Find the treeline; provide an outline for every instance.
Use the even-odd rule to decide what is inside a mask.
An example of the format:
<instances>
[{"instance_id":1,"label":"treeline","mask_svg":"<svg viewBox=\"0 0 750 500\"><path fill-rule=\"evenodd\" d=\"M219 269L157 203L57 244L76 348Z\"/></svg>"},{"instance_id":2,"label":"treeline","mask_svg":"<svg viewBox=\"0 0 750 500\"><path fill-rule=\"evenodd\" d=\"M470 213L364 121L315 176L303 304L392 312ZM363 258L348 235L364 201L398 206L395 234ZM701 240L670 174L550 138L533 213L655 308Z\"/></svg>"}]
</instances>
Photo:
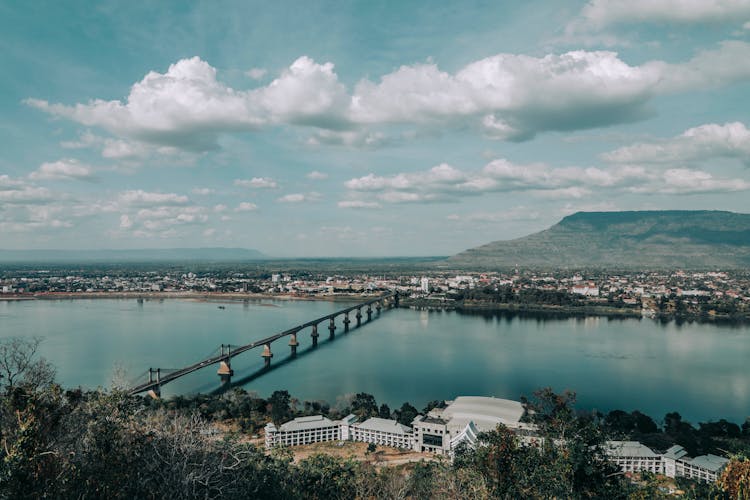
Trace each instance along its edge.
<instances>
[{"instance_id":1,"label":"treeline","mask_svg":"<svg viewBox=\"0 0 750 500\"><path fill-rule=\"evenodd\" d=\"M650 476L633 483L603 456L602 446L608 435L607 426L595 415L579 415L574 409L575 397L569 393L558 395L549 390L539 391L526 402L531 420L540 427L541 446L525 446L518 437L503 427L482 435L476 449L459 450L454 462L442 460L379 468L368 463L318 454L294 463L289 449L278 449L269 454L249 443L244 432L215 432L216 420L269 417L281 421L300 412L315 411L314 403L297 404L282 390L265 400L237 390L221 396L172 399L163 403L130 396L119 390L102 391L64 390L54 382L54 372L48 364L34 357L35 342L0 338L0 498L160 498L359 499L500 498L664 498L659 482ZM718 484L684 483L688 498L739 498L749 492L750 460L735 458ZM368 394L358 394L328 411L351 411L363 416L387 410ZM405 420L415 411L409 404L391 413Z\"/></svg>"}]
</instances>

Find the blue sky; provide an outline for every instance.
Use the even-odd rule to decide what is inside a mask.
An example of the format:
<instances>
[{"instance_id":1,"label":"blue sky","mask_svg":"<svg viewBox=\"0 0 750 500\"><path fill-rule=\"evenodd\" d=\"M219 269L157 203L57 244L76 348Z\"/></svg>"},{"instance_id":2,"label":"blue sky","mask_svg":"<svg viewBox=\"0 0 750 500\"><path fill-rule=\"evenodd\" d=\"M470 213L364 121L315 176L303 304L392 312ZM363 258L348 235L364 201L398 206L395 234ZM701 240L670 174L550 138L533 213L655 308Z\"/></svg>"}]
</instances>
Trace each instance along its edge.
<instances>
[{"instance_id":1,"label":"blue sky","mask_svg":"<svg viewBox=\"0 0 750 500\"><path fill-rule=\"evenodd\" d=\"M518 237L546 227L578 210L707 209L750 212L750 0L593 0L580 2L234 2L2 2L0 12L0 248L127 248L222 246L255 248L273 256L356 256L447 255L494 240Z\"/></svg>"}]
</instances>

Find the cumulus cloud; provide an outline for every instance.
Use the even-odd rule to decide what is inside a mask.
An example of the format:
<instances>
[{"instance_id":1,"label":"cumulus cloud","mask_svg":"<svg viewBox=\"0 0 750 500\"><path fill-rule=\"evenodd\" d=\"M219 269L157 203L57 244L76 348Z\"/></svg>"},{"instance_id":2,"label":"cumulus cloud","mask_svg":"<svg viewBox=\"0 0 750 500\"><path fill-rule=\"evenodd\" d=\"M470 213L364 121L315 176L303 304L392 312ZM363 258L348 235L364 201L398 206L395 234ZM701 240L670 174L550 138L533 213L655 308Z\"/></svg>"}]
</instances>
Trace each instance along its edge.
<instances>
[{"instance_id":1,"label":"cumulus cloud","mask_svg":"<svg viewBox=\"0 0 750 500\"><path fill-rule=\"evenodd\" d=\"M196 187L191 190L192 194L203 196L207 196L215 193L215 190L210 188L198 188Z\"/></svg>"},{"instance_id":2,"label":"cumulus cloud","mask_svg":"<svg viewBox=\"0 0 750 500\"><path fill-rule=\"evenodd\" d=\"M382 208L382 204L375 202L370 202L359 200L345 200L337 202L337 206L340 208L359 209L375 209Z\"/></svg>"},{"instance_id":3,"label":"cumulus cloud","mask_svg":"<svg viewBox=\"0 0 750 500\"><path fill-rule=\"evenodd\" d=\"M251 69L245 72L245 74L249 77L254 80L259 80L263 78L267 73L267 70L264 68L251 68Z\"/></svg>"},{"instance_id":4,"label":"cumulus cloud","mask_svg":"<svg viewBox=\"0 0 750 500\"><path fill-rule=\"evenodd\" d=\"M189 200L187 196L174 193L149 192L140 190L130 190L120 193L118 199L120 203L130 206L145 206L168 205L185 205Z\"/></svg>"},{"instance_id":5,"label":"cumulus cloud","mask_svg":"<svg viewBox=\"0 0 750 500\"><path fill-rule=\"evenodd\" d=\"M350 92L339 80L332 63L321 64L303 55L267 85L247 90L236 90L219 81L214 67L197 57L177 61L164 74L152 71L132 87L125 101L97 99L71 106L30 98L25 103L50 114L107 130L119 140L201 152L218 147L218 135L282 124L309 126L317 129L309 141L372 148L386 140L382 133L367 131L369 127L398 123L442 127L473 122L489 137L506 140L525 140L548 130L575 130L636 121L649 115L648 102L657 94L712 87L750 78L750 44L733 40L682 63L649 62L631 67L614 52L581 50L538 57L503 53L472 62L454 73L444 72L434 63L403 66L374 82L363 78Z\"/></svg>"},{"instance_id":6,"label":"cumulus cloud","mask_svg":"<svg viewBox=\"0 0 750 500\"><path fill-rule=\"evenodd\" d=\"M700 170L669 170L647 169L643 166L625 165L610 168L582 167L554 167L544 164L516 164L504 159L490 161L481 169L473 171L464 171L446 164L441 164L427 171L381 176L370 174L344 182L348 191L339 206L343 208L373 208L382 203L423 203L456 201L459 197L474 196L495 192L526 192L536 197L552 199L583 199L603 190L638 193L659 192L667 194L709 192L729 192L747 189L748 183L739 179L720 179Z\"/></svg>"},{"instance_id":7,"label":"cumulus cloud","mask_svg":"<svg viewBox=\"0 0 750 500\"><path fill-rule=\"evenodd\" d=\"M323 180L328 178L328 174L315 170L313 170L306 175L306 178L312 180Z\"/></svg>"},{"instance_id":8,"label":"cumulus cloud","mask_svg":"<svg viewBox=\"0 0 750 500\"><path fill-rule=\"evenodd\" d=\"M280 197L276 200L281 203L296 203L315 202L319 201L322 197L321 193L313 192L308 193L291 193Z\"/></svg>"},{"instance_id":9,"label":"cumulus cloud","mask_svg":"<svg viewBox=\"0 0 750 500\"><path fill-rule=\"evenodd\" d=\"M722 124L705 124L687 130L678 136L658 141L638 143L623 147L602 155L602 158L609 162L631 164L675 164L690 163L718 158L737 158L750 167L750 131L741 121Z\"/></svg>"},{"instance_id":10,"label":"cumulus cloud","mask_svg":"<svg viewBox=\"0 0 750 500\"><path fill-rule=\"evenodd\" d=\"M750 19L750 1L746 0L591 0L583 8L578 18L571 29L600 29L613 24L650 22L655 23L691 23L700 24L722 22L740 23Z\"/></svg>"},{"instance_id":11,"label":"cumulus cloud","mask_svg":"<svg viewBox=\"0 0 750 500\"><path fill-rule=\"evenodd\" d=\"M254 177L251 179L236 179L233 184L236 186L243 187L261 189L274 189L278 188L278 183L271 178L265 177Z\"/></svg>"},{"instance_id":12,"label":"cumulus cloud","mask_svg":"<svg viewBox=\"0 0 750 500\"><path fill-rule=\"evenodd\" d=\"M248 212L257 210L257 205L253 203L249 202L242 202L233 210L236 212Z\"/></svg>"},{"instance_id":13,"label":"cumulus cloud","mask_svg":"<svg viewBox=\"0 0 750 500\"><path fill-rule=\"evenodd\" d=\"M68 180L72 179L83 180L90 180L94 177L92 167L81 163L74 159L63 159L55 162L44 163L35 171L29 174L29 178L35 180Z\"/></svg>"}]
</instances>

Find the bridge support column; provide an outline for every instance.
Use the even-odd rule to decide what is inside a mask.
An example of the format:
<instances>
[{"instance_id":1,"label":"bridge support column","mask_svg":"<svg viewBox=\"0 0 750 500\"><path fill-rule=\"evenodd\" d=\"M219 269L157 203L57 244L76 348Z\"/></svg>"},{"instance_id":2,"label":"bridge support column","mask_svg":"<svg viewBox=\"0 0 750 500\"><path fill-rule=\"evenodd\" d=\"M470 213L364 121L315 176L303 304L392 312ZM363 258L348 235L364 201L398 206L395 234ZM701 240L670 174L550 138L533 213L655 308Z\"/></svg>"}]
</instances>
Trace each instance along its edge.
<instances>
[{"instance_id":1,"label":"bridge support column","mask_svg":"<svg viewBox=\"0 0 750 500\"><path fill-rule=\"evenodd\" d=\"M221 344L221 355L224 356L225 354L225 347L226 349L226 358L219 362L219 367L217 372L223 385L227 385L231 383L231 378L234 373L231 367L231 346L227 345Z\"/></svg>"},{"instance_id":2,"label":"bridge support column","mask_svg":"<svg viewBox=\"0 0 750 500\"><path fill-rule=\"evenodd\" d=\"M153 368L149 368L149 381L150 383L154 382L154 374L155 376L157 385L155 385L152 389L147 392L148 395L154 399L159 399L161 395L160 384L160 367L155 370Z\"/></svg>"},{"instance_id":3,"label":"bridge support column","mask_svg":"<svg viewBox=\"0 0 750 500\"><path fill-rule=\"evenodd\" d=\"M296 332L291 334L291 338L288 345L290 346L292 356L296 356L297 351L297 347L299 344Z\"/></svg>"},{"instance_id":4,"label":"bridge support column","mask_svg":"<svg viewBox=\"0 0 750 500\"><path fill-rule=\"evenodd\" d=\"M335 332L336 328L335 324L335 320L332 316L330 319L328 330L329 328L329 339L333 339L335 336Z\"/></svg>"},{"instance_id":5,"label":"bridge support column","mask_svg":"<svg viewBox=\"0 0 750 500\"><path fill-rule=\"evenodd\" d=\"M361 322L362 316L361 308L358 308L355 316L356 318L357 327L361 326Z\"/></svg>"},{"instance_id":6,"label":"bridge support column","mask_svg":"<svg viewBox=\"0 0 750 500\"><path fill-rule=\"evenodd\" d=\"M311 332L312 343L313 347L316 347L318 343L318 336L319 338L318 330L318 326L317 324L312 326L312 334Z\"/></svg>"},{"instance_id":7,"label":"bridge support column","mask_svg":"<svg viewBox=\"0 0 750 500\"><path fill-rule=\"evenodd\" d=\"M393 298L394 302L394 307L397 308L399 307L399 294L397 290Z\"/></svg>"},{"instance_id":8,"label":"bridge support column","mask_svg":"<svg viewBox=\"0 0 750 500\"><path fill-rule=\"evenodd\" d=\"M349 330L349 325L350 323L349 312L345 313L343 322L344 324L344 332L348 332Z\"/></svg>"},{"instance_id":9,"label":"bridge support column","mask_svg":"<svg viewBox=\"0 0 750 500\"><path fill-rule=\"evenodd\" d=\"M368 304L367 310L366 312L367 316L367 320L369 323L372 319L372 308L370 304Z\"/></svg>"},{"instance_id":10,"label":"bridge support column","mask_svg":"<svg viewBox=\"0 0 750 500\"><path fill-rule=\"evenodd\" d=\"M266 368L270 366L273 355L271 351L270 343L266 343L262 355L264 359L264 365Z\"/></svg>"},{"instance_id":11,"label":"bridge support column","mask_svg":"<svg viewBox=\"0 0 750 500\"><path fill-rule=\"evenodd\" d=\"M378 315L380 315L382 307L382 300L381 300L376 303L376 311Z\"/></svg>"}]
</instances>

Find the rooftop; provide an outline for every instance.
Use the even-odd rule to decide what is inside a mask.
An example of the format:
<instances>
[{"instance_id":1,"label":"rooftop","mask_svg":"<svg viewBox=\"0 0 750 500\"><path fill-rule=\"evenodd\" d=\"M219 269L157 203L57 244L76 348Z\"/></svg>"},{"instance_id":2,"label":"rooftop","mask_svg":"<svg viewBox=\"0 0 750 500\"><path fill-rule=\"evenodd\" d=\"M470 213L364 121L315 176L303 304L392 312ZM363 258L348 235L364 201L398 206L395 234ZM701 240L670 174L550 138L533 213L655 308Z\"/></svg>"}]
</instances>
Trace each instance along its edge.
<instances>
[{"instance_id":1,"label":"rooftop","mask_svg":"<svg viewBox=\"0 0 750 500\"><path fill-rule=\"evenodd\" d=\"M359 424L355 424L353 425L361 429L404 435L412 432L412 429L393 420L392 420L373 417Z\"/></svg>"},{"instance_id":2,"label":"rooftop","mask_svg":"<svg viewBox=\"0 0 750 500\"><path fill-rule=\"evenodd\" d=\"M488 431L493 429L500 423L507 425L518 424L525 410L520 402L492 397L470 396L459 396L442 411L442 417L449 422L450 427L456 427L462 429L472 420L480 431Z\"/></svg>"},{"instance_id":3,"label":"rooftop","mask_svg":"<svg viewBox=\"0 0 750 500\"><path fill-rule=\"evenodd\" d=\"M687 455L686 450L682 447L678 445L674 445L665 452L663 456L666 458L677 460Z\"/></svg>"},{"instance_id":4,"label":"rooftop","mask_svg":"<svg viewBox=\"0 0 750 500\"><path fill-rule=\"evenodd\" d=\"M314 429L333 426L337 425L333 421L321 415L315 415L313 416L299 417L292 420L281 425L279 429L280 431L285 432Z\"/></svg>"},{"instance_id":5,"label":"rooftop","mask_svg":"<svg viewBox=\"0 0 750 500\"><path fill-rule=\"evenodd\" d=\"M689 461L692 465L713 472L717 472L723 468L729 461L727 458L717 456L715 455L709 454L696 457Z\"/></svg>"},{"instance_id":6,"label":"rooftop","mask_svg":"<svg viewBox=\"0 0 750 500\"><path fill-rule=\"evenodd\" d=\"M608 455L618 457L629 457L652 458L657 458L660 456L645 445L635 441L607 441L606 446Z\"/></svg>"}]
</instances>

